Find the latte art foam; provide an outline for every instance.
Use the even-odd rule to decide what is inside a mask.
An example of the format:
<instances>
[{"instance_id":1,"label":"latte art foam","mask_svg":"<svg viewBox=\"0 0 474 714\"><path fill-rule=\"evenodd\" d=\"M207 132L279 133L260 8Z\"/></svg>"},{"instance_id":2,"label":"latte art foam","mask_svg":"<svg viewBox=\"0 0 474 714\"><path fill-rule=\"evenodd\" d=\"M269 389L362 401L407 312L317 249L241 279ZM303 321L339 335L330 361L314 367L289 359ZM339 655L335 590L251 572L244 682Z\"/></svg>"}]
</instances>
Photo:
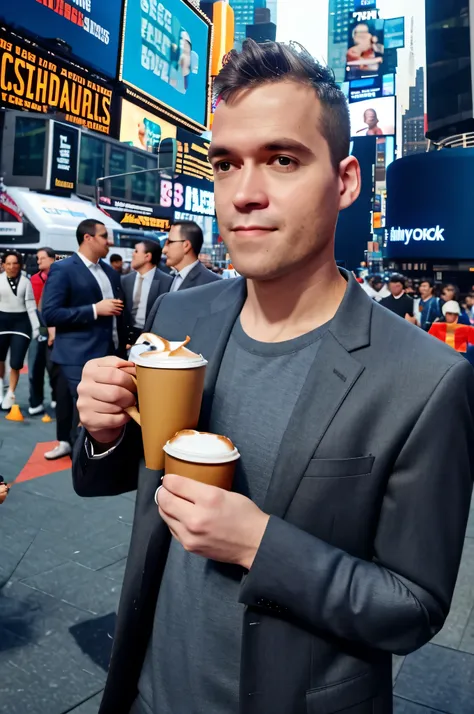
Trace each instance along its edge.
<instances>
[{"instance_id":1,"label":"latte art foam","mask_svg":"<svg viewBox=\"0 0 474 714\"><path fill-rule=\"evenodd\" d=\"M219 463L233 461L239 458L240 454L230 439L225 436L192 430L184 430L175 434L167 443L164 448L165 452L172 456L179 459L204 463Z\"/></svg>"},{"instance_id":2,"label":"latte art foam","mask_svg":"<svg viewBox=\"0 0 474 714\"><path fill-rule=\"evenodd\" d=\"M200 355L188 349L186 346L190 341L190 336L184 342L171 342L152 333L145 333L140 336L131 350L129 360L140 366L172 369L177 368L196 367L203 366L207 364L206 360Z\"/></svg>"}]
</instances>

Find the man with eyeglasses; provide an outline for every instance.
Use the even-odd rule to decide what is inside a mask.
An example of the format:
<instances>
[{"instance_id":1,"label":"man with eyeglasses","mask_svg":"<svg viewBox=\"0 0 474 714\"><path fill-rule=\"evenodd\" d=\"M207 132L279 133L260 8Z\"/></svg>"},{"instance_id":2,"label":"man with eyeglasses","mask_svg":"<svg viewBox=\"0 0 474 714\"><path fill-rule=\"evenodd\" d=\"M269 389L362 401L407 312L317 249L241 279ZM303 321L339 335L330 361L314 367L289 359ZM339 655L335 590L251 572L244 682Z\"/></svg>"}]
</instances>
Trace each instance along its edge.
<instances>
[{"instance_id":1,"label":"man with eyeglasses","mask_svg":"<svg viewBox=\"0 0 474 714\"><path fill-rule=\"evenodd\" d=\"M86 219L79 224L76 233L79 248L76 254L51 266L43 297L43 316L48 326L57 328L51 360L59 365L67 380L72 397L77 400L77 389L85 363L93 357L102 357L110 353L125 357L126 327L122 315L124 304L124 297L119 273L104 262L109 250L109 241L106 225L94 219Z\"/></svg>"},{"instance_id":2,"label":"man with eyeglasses","mask_svg":"<svg viewBox=\"0 0 474 714\"><path fill-rule=\"evenodd\" d=\"M171 272L174 278L170 292L195 287L220 280L219 276L212 272L200 263L199 258L203 243L203 234L199 225L192 221L175 221L170 230L168 238L163 249L163 253L166 257L166 265L175 270Z\"/></svg>"}]
</instances>

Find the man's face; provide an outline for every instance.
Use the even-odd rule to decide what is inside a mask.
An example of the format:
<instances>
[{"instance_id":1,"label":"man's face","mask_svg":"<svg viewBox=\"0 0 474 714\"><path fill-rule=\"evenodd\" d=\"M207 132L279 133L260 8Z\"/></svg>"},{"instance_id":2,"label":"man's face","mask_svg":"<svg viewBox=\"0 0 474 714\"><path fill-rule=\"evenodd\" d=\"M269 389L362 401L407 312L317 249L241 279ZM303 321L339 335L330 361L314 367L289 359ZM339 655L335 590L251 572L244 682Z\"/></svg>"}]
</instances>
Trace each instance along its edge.
<instances>
[{"instance_id":1,"label":"man's face","mask_svg":"<svg viewBox=\"0 0 474 714\"><path fill-rule=\"evenodd\" d=\"M468 308L472 308L474 304L474 297L469 295L469 296L466 297L466 305Z\"/></svg>"},{"instance_id":2,"label":"man's face","mask_svg":"<svg viewBox=\"0 0 474 714\"><path fill-rule=\"evenodd\" d=\"M181 235L180 226L172 226L169 232L167 240L163 248L163 254L166 258L166 265L169 267L174 267L180 264L185 257L186 253L185 249L188 244L188 241L184 240Z\"/></svg>"},{"instance_id":3,"label":"man's face","mask_svg":"<svg viewBox=\"0 0 474 714\"><path fill-rule=\"evenodd\" d=\"M123 268L123 260L121 259L119 260L117 260L111 261L111 265L113 268L115 270L120 273L122 272Z\"/></svg>"},{"instance_id":4,"label":"man's face","mask_svg":"<svg viewBox=\"0 0 474 714\"><path fill-rule=\"evenodd\" d=\"M107 229L103 224L96 224L94 234L86 234L85 238L88 242L96 258L101 259L106 257L109 251L109 241Z\"/></svg>"},{"instance_id":5,"label":"man's face","mask_svg":"<svg viewBox=\"0 0 474 714\"><path fill-rule=\"evenodd\" d=\"M16 256L12 255L7 255L7 256L4 262L5 272L9 278L16 278L20 274L21 268L21 264L18 260Z\"/></svg>"},{"instance_id":6,"label":"man's face","mask_svg":"<svg viewBox=\"0 0 474 714\"><path fill-rule=\"evenodd\" d=\"M45 251L38 251L37 256L37 263L39 271L48 273L51 266L55 261L55 258L50 258Z\"/></svg>"},{"instance_id":7,"label":"man's face","mask_svg":"<svg viewBox=\"0 0 474 714\"><path fill-rule=\"evenodd\" d=\"M151 255L145 251L145 247L143 243L138 243L135 247L134 252L132 257L131 266L133 270L138 270L143 267L146 263L150 262Z\"/></svg>"},{"instance_id":8,"label":"man's face","mask_svg":"<svg viewBox=\"0 0 474 714\"><path fill-rule=\"evenodd\" d=\"M455 290L453 286L446 286L442 291L442 298L445 302L453 300L455 300Z\"/></svg>"},{"instance_id":9,"label":"man's face","mask_svg":"<svg viewBox=\"0 0 474 714\"><path fill-rule=\"evenodd\" d=\"M404 289L404 287L402 283L398 282L392 282L390 283L389 284L389 288L392 295L392 296L397 297L403 293Z\"/></svg>"},{"instance_id":10,"label":"man's face","mask_svg":"<svg viewBox=\"0 0 474 714\"><path fill-rule=\"evenodd\" d=\"M368 49L371 45L372 37L368 25L364 24L360 24L355 27L353 37L354 35L354 43L364 49L364 48Z\"/></svg>"},{"instance_id":11,"label":"man's face","mask_svg":"<svg viewBox=\"0 0 474 714\"><path fill-rule=\"evenodd\" d=\"M420 295L422 300L426 300L432 297L433 293L433 289L432 288L428 282L422 282L419 287L419 289Z\"/></svg>"},{"instance_id":12,"label":"man's face","mask_svg":"<svg viewBox=\"0 0 474 714\"><path fill-rule=\"evenodd\" d=\"M364 115L364 121L369 127L373 127L378 123L377 118L377 116L374 110L367 110Z\"/></svg>"},{"instance_id":13,"label":"man's face","mask_svg":"<svg viewBox=\"0 0 474 714\"><path fill-rule=\"evenodd\" d=\"M229 250L236 270L247 278L270 280L307 265L309 260L323 262L333 258L333 238L339 210L351 204L359 194L360 171L357 161L352 157L345 159L336 173L331 161L329 147L320 130L321 108L313 88L290 81L284 81L241 91L228 102L220 102L215 114L210 157L214 172L216 209L221 235Z\"/></svg>"},{"instance_id":14,"label":"man's face","mask_svg":"<svg viewBox=\"0 0 474 714\"><path fill-rule=\"evenodd\" d=\"M458 314L454 313L446 313L445 318L447 324L453 324L457 323L459 318Z\"/></svg>"}]
</instances>

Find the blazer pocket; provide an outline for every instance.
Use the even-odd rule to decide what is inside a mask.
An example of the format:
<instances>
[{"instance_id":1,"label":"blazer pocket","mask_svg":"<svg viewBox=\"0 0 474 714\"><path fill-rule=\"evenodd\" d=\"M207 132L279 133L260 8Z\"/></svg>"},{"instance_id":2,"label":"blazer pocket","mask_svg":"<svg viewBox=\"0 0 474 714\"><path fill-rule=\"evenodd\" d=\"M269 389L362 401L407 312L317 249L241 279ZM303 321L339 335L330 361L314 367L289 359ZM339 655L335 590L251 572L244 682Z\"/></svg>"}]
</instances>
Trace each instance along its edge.
<instances>
[{"instance_id":1,"label":"blazer pocket","mask_svg":"<svg viewBox=\"0 0 474 714\"><path fill-rule=\"evenodd\" d=\"M331 685L311 690L306 693L307 714L346 714L373 714L372 701L377 693L377 686L372 672L366 672L365 674Z\"/></svg>"},{"instance_id":2,"label":"blazer pocket","mask_svg":"<svg viewBox=\"0 0 474 714\"><path fill-rule=\"evenodd\" d=\"M326 478L359 476L371 473L375 457L371 456L342 459L312 459L309 464L304 476L316 478Z\"/></svg>"}]
</instances>

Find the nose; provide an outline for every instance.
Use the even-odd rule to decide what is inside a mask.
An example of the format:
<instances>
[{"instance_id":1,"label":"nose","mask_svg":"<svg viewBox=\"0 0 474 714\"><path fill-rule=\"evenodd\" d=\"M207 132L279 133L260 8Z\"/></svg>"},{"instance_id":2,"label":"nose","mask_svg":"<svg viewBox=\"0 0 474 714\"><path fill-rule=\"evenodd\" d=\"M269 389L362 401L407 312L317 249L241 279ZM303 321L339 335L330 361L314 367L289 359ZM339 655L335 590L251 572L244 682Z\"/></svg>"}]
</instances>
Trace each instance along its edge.
<instances>
[{"instance_id":1,"label":"nose","mask_svg":"<svg viewBox=\"0 0 474 714\"><path fill-rule=\"evenodd\" d=\"M247 212L254 210L261 210L268 207L269 203L268 195L264 183L264 179L261 173L257 167L250 166L244 167L236 174L238 182L235 191L233 201L235 208L240 211Z\"/></svg>"}]
</instances>

